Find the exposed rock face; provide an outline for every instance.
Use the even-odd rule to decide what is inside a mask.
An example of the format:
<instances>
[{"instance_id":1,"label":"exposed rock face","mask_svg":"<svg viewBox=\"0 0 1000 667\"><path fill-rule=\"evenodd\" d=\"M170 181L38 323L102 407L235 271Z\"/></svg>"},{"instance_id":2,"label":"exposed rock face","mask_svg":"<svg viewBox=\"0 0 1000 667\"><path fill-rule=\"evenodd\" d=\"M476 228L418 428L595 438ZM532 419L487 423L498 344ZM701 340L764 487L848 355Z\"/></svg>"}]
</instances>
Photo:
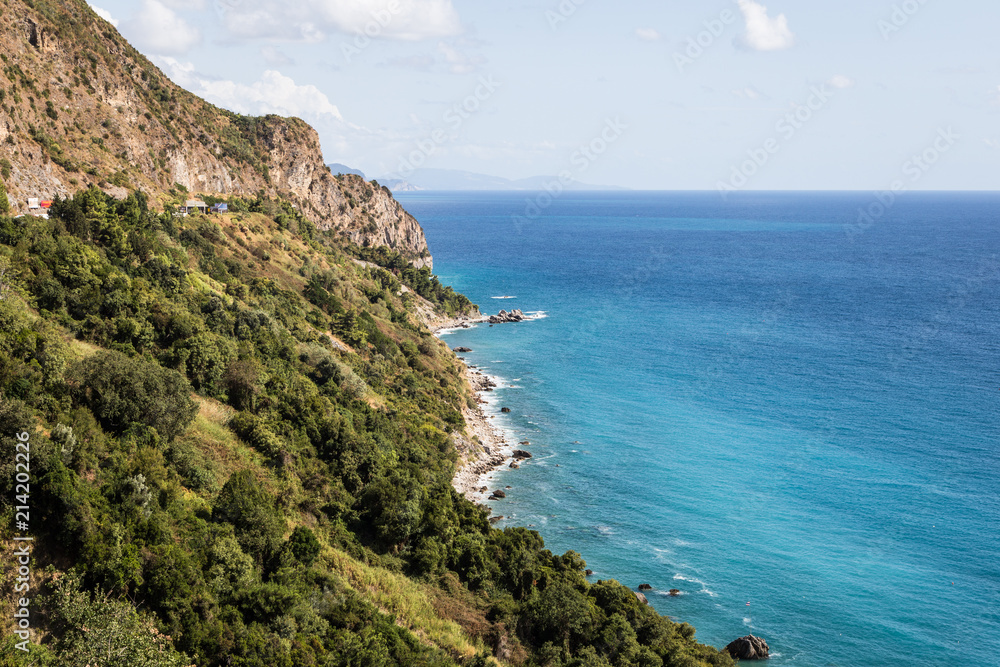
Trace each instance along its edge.
<instances>
[{"instance_id":1,"label":"exposed rock face","mask_svg":"<svg viewBox=\"0 0 1000 667\"><path fill-rule=\"evenodd\" d=\"M496 315L488 317L488 322L491 324L508 323L514 323L523 321L527 319L520 309L516 309L508 313L506 310L502 310Z\"/></svg>"},{"instance_id":2,"label":"exposed rock face","mask_svg":"<svg viewBox=\"0 0 1000 667\"><path fill-rule=\"evenodd\" d=\"M0 160L10 161L10 175L5 181L15 213L25 213L29 196L44 199L70 195L95 183L109 193L123 193L138 187L163 204L180 195L167 193L179 183L194 197L202 194L253 199L259 191L290 200L317 228L339 232L361 246L389 246L420 267L432 265L423 230L384 187L355 175L334 176L324 162L317 132L300 119L271 116L256 118L240 116L214 106L175 85L81 0L60 0L46 3L44 12L22 0L8 0L0 27L0 43L8 65L25 74L17 80L18 96L8 94L0 110Z\"/></svg>"},{"instance_id":3,"label":"exposed rock face","mask_svg":"<svg viewBox=\"0 0 1000 667\"><path fill-rule=\"evenodd\" d=\"M474 391L477 392L490 391L497 386L490 377L478 371L473 371L470 375L470 383Z\"/></svg>"},{"instance_id":4,"label":"exposed rock face","mask_svg":"<svg viewBox=\"0 0 1000 667\"><path fill-rule=\"evenodd\" d=\"M769 658L769 647L764 639L751 635L736 639L724 648L734 659L741 660L761 660Z\"/></svg>"},{"instance_id":5,"label":"exposed rock face","mask_svg":"<svg viewBox=\"0 0 1000 667\"><path fill-rule=\"evenodd\" d=\"M634 590L634 594L636 597L642 604L647 605L649 604L648 600L644 594L640 592L635 592Z\"/></svg>"}]
</instances>

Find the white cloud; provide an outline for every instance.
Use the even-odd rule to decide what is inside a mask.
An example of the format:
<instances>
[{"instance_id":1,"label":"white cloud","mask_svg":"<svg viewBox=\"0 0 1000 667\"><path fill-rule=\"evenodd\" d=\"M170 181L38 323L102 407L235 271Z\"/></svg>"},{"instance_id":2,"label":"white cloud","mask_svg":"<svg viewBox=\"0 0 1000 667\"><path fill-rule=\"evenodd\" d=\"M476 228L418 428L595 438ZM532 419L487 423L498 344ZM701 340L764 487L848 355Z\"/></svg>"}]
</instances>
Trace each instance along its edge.
<instances>
[{"instance_id":1,"label":"white cloud","mask_svg":"<svg viewBox=\"0 0 1000 667\"><path fill-rule=\"evenodd\" d=\"M788 27L787 19L783 13L772 19L768 16L766 7L752 0L737 0L746 24L746 30L742 40L743 44L751 49L761 51L772 51L790 48L794 43L794 36Z\"/></svg>"},{"instance_id":2,"label":"white cloud","mask_svg":"<svg viewBox=\"0 0 1000 667\"><path fill-rule=\"evenodd\" d=\"M189 24L172 10L157 0L143 0L140 10L130 18L122 23L122 32L140 51L161 55L182 54L201 43L201 33L197 28Z\"/></svg>"},{"instance_id":3,"label":"white cloud","mask_svg":"<svg viewBox=\"0 0 1000 667\"><path fill-rule=\"evenodd\" d=\"M239 37L252 38L268 37L313 42L323 40L329 32L339 32L353 35L360 33L369 37L403 40L418 40L458 35L462 30L461 22L451 0L306 0L290 3L285 0L218 0L216 5L229 32Z\"/></svg>"},{"instance_id":4,"label":"white cloud","mask_svg":"<svg viewBox=\"0 0 1000 667\"><path fill-rule=\"evenodd\" d=\"M100 17L106 21L113 26L117 28L120 22L113 17L110 12L100 7L94 5L90 5L92 10Z\"/></svg>"},{"instance_id":5,"label":"white cloud","mask_svg":"<svg viewBox=\"0 0 1000 667\"><path fill-rule=\"evenodd\" d=\"M641 40L648 41L658 41L661 37L660 33L654 29L650 28L639 28L634 32Z\"/></svg>"},{"instance_id":6,"label":"white cloud","mask_svg":"<svg viewBox=\"0 0 1000 667\"><path fill-rule=\"evenodd\" d=\"M179 85L215 104L239 113L257 115L273 114L311 118L324 117L343 120L338 109L323 92L313 85L299 85L292 79L275 70L265 70L258 81L251 84L245 84L227 80L213 80L197 72L191 63L181 63L173 58L166 57L157 60L164 68L171 79Z\"/></svg>"},{"instance_id":7,"label":"white cloud","mask_svg":"<svg viewBox=\"0 0 1000 667\"><path fill-rule=\"evenodd\" d=\"M844 89L849 88L855 85L855 81L852 79L844 75L839 74L832 77L828 82L832 86L839 89Z\"/></svg>"}]
</instances>

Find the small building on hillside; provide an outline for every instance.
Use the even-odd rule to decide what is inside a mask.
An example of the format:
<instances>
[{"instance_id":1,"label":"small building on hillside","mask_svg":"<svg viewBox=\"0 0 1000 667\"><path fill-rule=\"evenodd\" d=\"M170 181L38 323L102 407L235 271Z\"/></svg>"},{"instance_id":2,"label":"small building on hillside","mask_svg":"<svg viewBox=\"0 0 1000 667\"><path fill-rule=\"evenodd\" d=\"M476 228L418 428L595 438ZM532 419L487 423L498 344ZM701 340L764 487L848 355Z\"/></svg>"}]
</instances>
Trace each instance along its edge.
<instances>
[{"instance_id":1,"label":"small building on hillside","mask_svg":"<svg viewBox=\"0 0 1000 667\"><path fill-rule=\"evenodd\" d=\"M34 197L27 199L28 213L30 215L39 217L48 218L48 211L52 204L52 200L40 200L40 198Z\"/></svg>"},{"instance_id":2,"label":"small building on hillside","mask_svg":"<svg viewBox=\"0 0 1000 667\"><path fill-rule=\"evenodd\" d=\"M211 213L228 213L228 203L222 202L217 203L211 207Z\"/></svg>"},{"instance_id":3,"label":"small building on hillside","mask_svg":"<svg viewBox=\"0 0 1000 667\"><path fill-rule=\"evenodd\" d=\"M184 205L180 206L178 209L180 213L185 215L195 213L207 214L209 210L208 204L200 200L187 200Z\"/></svg>"}]
</instances>

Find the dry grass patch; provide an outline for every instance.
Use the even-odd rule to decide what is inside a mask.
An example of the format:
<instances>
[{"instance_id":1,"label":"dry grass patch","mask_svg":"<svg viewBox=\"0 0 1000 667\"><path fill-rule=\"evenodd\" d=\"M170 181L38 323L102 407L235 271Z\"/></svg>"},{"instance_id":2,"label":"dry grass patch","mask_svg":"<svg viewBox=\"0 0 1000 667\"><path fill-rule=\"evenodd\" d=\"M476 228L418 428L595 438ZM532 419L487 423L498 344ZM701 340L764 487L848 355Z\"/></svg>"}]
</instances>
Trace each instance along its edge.
<instances>
[{"instance_id":1,"label":"dry grass patch","mask_svg":"<svg viewBox=\"0 0 1000 667\"><path fill-rule=\"evenodd\" d=\"M485 648L481 642L471 640L457 622L438 617L435 607L435 594L431 589L402 575L385 569L365 564L336 549L327 549L323 555L331 569L344 575L349 585L385 613L395 616L398 624L414 633L420 640L438 647L459 659L469 659Z\"/></svg>"}]
</instances>

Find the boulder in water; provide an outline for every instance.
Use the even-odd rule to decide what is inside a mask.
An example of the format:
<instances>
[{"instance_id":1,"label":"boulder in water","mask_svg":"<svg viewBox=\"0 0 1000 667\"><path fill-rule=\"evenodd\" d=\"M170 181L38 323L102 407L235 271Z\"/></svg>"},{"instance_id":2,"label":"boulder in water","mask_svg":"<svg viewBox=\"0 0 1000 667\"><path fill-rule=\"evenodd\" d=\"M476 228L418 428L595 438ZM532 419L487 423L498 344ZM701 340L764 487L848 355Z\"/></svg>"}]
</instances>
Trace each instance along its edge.
<instances>
[{"instance_id":1,"label":"boulder in water","mask_svg":"<svg viewBox=\"0 0 1000 667\"><path fill-rule=\"evenodd\" d=\"M491 316L487 319L490 325L504 323L514 323L523 321L527 318L521 310L516 309L508 313L506 310L502 310L496 315Z\"/></svg>"},{"instance_id":2,"label":"boulder in water","mask_svg":"<svg viewBox=\"0 0 1000 667\"><path fill-rule=\"evenodd\" d=\"M761 660L769 658L769 648L765 640L751 634L737 639L731 642L725 649L734 659L741 660Z\"/></svg>"},{"instance_id":3,"label":"boulder in water","mask_svg":"<svg viewBox=\"0 0 1000 667\"><path fill-rule=\"evenodd\" d=\"M652 590L652 586L651 585L647 583L643 583L638 586L638 590L641 591L647 591Z\"/></svg>"}]
</instances>

